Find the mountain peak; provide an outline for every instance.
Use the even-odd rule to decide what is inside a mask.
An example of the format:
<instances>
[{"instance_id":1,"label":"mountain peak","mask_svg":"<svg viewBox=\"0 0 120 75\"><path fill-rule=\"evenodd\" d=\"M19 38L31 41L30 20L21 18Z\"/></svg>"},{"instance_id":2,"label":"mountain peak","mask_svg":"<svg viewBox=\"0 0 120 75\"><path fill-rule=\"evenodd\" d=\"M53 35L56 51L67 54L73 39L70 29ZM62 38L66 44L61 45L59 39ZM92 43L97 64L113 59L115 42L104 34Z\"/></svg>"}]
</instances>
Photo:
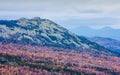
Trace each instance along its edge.
<instances>
[{"instance_id":1,"label":"mountain peak","mask_svg":"<svg viewBox=\"0 0 120 75\"><path fill-rule=\"evenodd\" d=\"M20 21L27 20L27 18L22 17L22 18L17 19Z\"/></svg>"},{"instance_id":2,"label":"mountain peak","mask_svg":"<svg viewBox=\"0 0 120 75\"><path fill-rule=\"evenodd\" d=\"M31 19L29 19L22 17L23 18L19 18L18 21L22 21L29 20L29 21L31 20L38 21L42 19L39 17L35 17Z\"/></svg>"},{"instance_id":3,"label":"mountain peak","mask_svg":"<svg viewBox=\"0 0 120 75\"><path fill-rule=\"evenodd\" d=\"M32 20L41 20L41 18L39 17L36 17L32 18Z\"/></svg>"}]
</instances>

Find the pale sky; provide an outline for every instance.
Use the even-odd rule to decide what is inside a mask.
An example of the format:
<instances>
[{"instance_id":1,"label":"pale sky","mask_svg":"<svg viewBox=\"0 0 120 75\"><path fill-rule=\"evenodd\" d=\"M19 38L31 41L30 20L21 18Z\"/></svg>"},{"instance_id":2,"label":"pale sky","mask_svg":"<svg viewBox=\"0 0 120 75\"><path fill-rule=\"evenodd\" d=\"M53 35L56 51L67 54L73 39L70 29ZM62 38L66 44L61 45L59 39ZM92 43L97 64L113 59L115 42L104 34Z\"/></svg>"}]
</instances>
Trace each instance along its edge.
<instances>
[{"instance_id":1,"label":"pale sky","mask_svg":"<svg viewBox=\"0 0 120 75\"><path fill-rule=\"evenodd\" d=\"M120 29L120 0L0 0L0 19L17 19L21 17L30 18L37 17L46 18L51 20L55 22L56 22L64 27L69 28L67 29L76 28L82 26L88 26L92 28L95 28L110 27L118 29Z\"/></svg>"}]
</instances>

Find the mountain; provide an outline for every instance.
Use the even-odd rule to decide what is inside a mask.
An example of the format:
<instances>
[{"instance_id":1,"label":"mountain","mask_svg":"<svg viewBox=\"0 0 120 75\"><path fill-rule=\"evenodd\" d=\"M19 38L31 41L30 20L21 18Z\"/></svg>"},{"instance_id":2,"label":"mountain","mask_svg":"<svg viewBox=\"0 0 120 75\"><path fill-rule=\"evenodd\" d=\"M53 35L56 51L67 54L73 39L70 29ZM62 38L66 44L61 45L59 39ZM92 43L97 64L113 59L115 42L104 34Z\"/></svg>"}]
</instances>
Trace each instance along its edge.
<instances>
[{"instance_id":1,"label":"mountain","mask_svg":"<svg viewBox=\"0 0 120 75\"><path fill-rule=\"evenodd\" d=\"M89 38L89 40L97 43L101 45L101 46L105 46L104 47L116 52L119 52L120 54L120 41L118 40L113 39L109 38L99 37L92 37L94 38Z\"/></svg>"},{"instance_id":2,"label":"mountain","mask_svg":"<svg viewBox=\"0 0 120 75\"><path fill-rule=\"evenodd\" d=\"M88 37L98 37L96 36L103 37L107 37L115 39L120 40L120 34L119 36L120 30L120 29L115 29L108 27L103 28L99 29L94 29L87 26L79 26L81 27L73 28L72 30L72 28L69 30L77 34L78 35L80 35Z\"/></svg>"},{"instance_id":3,"label":"mountain","mask_svg":"<svg viewBox=\"0 0 120 75\"><path fill-rule=\"evenodd\" d=\"M101 46L99 46L99 45L88 40L84 37L78 36L64 28L57 24L47 19L42 19L38 17L36 17L31 19L21 18L17 20L0 20L0 41L4 42L5 43L11 43L28 44L32 45L47 46L61 47L68 48L75 48L73 47L80 48L84 48L82 49L86 48L91 49L89 48L95 49L104 50L105 48Z\"/></svg>"},{"instance_id":4,"label":"mountain","mask_svg":"<svg viewBox=\"0 0 120 75\"><path fill-rule=\"evenodd\" d=\"M119 75L120 73L120 66L119 61L120 63L120 58L117 53L110 50L96 43L90 41L86 38L82 36L79 36L71 32L57 24L50 20L46 19L42 19L38 17L34 17L36 18L29 19L25 18L21 18L16 20L0 20L0 75Z\"/></svg>"}]
</instances>

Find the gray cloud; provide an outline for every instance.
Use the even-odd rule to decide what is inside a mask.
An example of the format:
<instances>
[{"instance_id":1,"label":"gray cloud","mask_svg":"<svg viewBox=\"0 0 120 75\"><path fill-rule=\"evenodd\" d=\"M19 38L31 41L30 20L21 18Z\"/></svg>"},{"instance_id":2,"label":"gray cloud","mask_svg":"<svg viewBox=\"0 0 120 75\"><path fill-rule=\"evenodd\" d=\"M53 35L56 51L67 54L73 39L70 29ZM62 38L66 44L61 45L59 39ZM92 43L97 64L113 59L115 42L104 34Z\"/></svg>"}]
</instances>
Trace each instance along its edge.
<instances>
[{"instance_id":1,"label":"gray cloud","mask_svg":"<svg viewBox=\"0 0 120 75\"><path fill-rule=\"evenodd\" d=\"M15 19L21 17L26 17L30 18L35 16L39 16L44 18L48 18L53 20L61 24L63 24L60 21L66 22L66 19L71 24L75 22L72 22L72 18L73 19L77 21L78 21L77 24L78 22L81 26L81 23L79 23L80 20L85 19L87 20L84 20L88 23L91 23L87 26L92 26L93 21L92 19L94 19L96 21L95 23L97 25L103 24L101 25L106 26L108 26L109 23L113 28L116 24L118 27L119 23L120 22L113 22L113 17L116 20L120 20L120 4L120 0L0 0L0 19ZM88 19L91 19L92 21L88 21ZM101 20L101 18L103 19L105 20ZM106 21L108 24L106 25ZM97 22L98 22L98 24L96 23ZM101 22L103 23L100 23Z\"/></svg>"}]
</instances>

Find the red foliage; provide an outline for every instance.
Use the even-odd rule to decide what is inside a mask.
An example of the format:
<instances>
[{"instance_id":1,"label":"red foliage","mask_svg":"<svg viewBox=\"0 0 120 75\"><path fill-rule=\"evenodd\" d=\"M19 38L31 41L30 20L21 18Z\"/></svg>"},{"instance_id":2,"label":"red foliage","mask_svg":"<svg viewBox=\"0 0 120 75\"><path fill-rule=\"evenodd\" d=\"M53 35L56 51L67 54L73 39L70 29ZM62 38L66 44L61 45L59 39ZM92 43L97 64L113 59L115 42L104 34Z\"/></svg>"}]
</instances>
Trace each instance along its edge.
<instances>
[{"instance_id":1,"label":"red foliage","mask_svg":"<svg viewBox=\"0 0 120 75\"><path fill-rule=\"evenodd\" d=\"M32 60L32 62L39 61L43 61L48 63L50 61L55 65L58 67L65 68L67 65L67 68L73 70L73 71L77 71L83 73L91 74L104 75L108 75L114 73L120 74L120 58L115 56L108 56L100 54L99 53L99 57L96 57L94 56L90 53L89 52L77 53L73 50L69 50L69 53L67 49L66 52L65 49L57 49L57 51L56 51L52 48L45 47L41 47L33 46L35 47L29 46L18 45L12 44L4 44L0 43L0 53L4 54L15 55L13 56L18 56L22 57L23 60L28 60L28 61ZM28 66L16 66L0 64L0 73L3 75L35 75L50 75L53 73L46 71L48 70L40 69L33 69ZM63 72L61 71L57 73L58 75L58 73L62 75L63 73ZM58 51L60 50L64 50L65 51ZM54 68L54 66L51 67ZM66 73L64 73L64 74L68 74Z\"/></svg>"}]
</instances>

